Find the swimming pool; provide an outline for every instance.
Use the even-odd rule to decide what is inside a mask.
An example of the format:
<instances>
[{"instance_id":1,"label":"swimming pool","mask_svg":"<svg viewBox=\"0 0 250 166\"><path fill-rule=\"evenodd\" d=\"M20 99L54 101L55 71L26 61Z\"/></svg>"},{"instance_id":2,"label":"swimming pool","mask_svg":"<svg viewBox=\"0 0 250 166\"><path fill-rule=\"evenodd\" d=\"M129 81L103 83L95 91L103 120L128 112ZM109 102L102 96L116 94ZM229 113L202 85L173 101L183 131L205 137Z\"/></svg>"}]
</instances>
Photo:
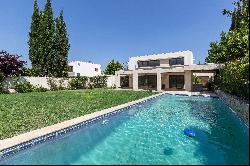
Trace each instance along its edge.
<instances>
[{"instance_id":1,"label":"swimming pool","mask_svg":"<svg viewBox=\"0 0 250 166\"><path fill-rule=\"evenodd\" d=\"M248 127L244 125L220 99L216 98L207 98L203 97L163 95L161 96L118 113L96 121L79 129L32 147L0 160L0 165L3 164L249 164L249 134ZM183 131L186 127L195 131L196 136L192 138L184 135Z\"/></svg>"}]
</instances>

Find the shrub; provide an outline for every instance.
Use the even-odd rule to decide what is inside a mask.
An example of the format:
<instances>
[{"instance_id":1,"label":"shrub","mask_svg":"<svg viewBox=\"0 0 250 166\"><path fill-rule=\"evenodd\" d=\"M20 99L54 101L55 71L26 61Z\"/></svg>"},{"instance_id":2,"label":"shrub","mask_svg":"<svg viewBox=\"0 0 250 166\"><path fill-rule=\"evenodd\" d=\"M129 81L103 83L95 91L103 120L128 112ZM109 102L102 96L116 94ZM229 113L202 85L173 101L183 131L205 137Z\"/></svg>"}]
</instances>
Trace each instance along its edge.
<instances>
[{"instance_id":1,"label":"shrub","mask_svg":"<svg viewBox=\"0 0 250 166\"><path fill-rule=\"evenodd\" d=\"M0 71L6 76L16 76L20 75L23 71L23 67L26 62L19 59L21 56L16 55L12 55L8 53L5 51L0 51Z\"/></svg>"},{"instance_id":2,"label":"shrub","mask_svg":"<svg viewBox=\"0 0 250 166\"><path fill-rule=\"evenodd\" d=\"M88 77L84 76L78 76L76 77L71 79L69 82L71 89L83 89L87 88L87 85Z\"/></svg>"},{"instance_id":3,"label":"shrub","mask_svg":"<svg viewBox=\"0 0 250 166\"><path fill-rule=\"evenodd\" d=\"M47 77L47 81L49 88L50 86L50 90L54 91L59 90L59 85L58 87L57 82L55 78L51 77L49 77L48 79Z\"/></svg>"},{"instance_id":4,"label":"shrub","mask_svg":"<svg viewBox=\"0 0 250 166\"><path fill-rule=\"evenodd\" d=\"M116 89L116 85L114 84L110 87L112 89Z\"/></svg>"},{"instance_id":5,"label":"shrub","mask_svg":"<svg viewBox=\"0 0 250 166\"><path fill-rule=\"evenodd\" d=\"M208 90L209 91L213 91L215 89L214 85L215 87L214 82L214 78L212 77L210 77L206 85L206 86Z\"/></svg>"},{"instance_id":6,"label":"shrub","mask_svg":"<svg viewBox=\"0 0 250 166\"><path fill-rule=\"evenodd\" d=\"M19 93L25 93L32 92L36 90L36 87L34 86L29 82L25 81L26 82L20 82L15 84L15 88L14 89Z\"/></svg>"},{"instance_id":7,"label":"shrub","mask_svg":"<svg viewBox=\"0 0 250 166\"><path fill-rule=\"evenodd\" d=\"M39 92L44 92L48 91L48 89L41 86L40 87L36 87L34 91Z\"/></svg>"},{"instance_id":8,"label":"shrub","mask_svg":"<svg viewBox=\"0 0 250 166\"><path fill-rule=\"evenodd\" d=\"M193 74L192 79L193 84L201 84L203 82L201 80L198 76L194 75Z\"/></svg>"},{"instance_id":9,"label":"shrub","mask_svg":"<svg viewBox=\"0 0 250 166\"><path fill-rule=\"evenodd\" d=\"M3 93L3 82L5 78L4 74L1 72L0 73L0 94Z\"/></svg>"},{"instance_id":10,"label":"shrub","mask_svg":"<svg viewBox=\"0 0 250 166\"><path fill-rule=\"evenodd\" d=\"M94 83L93 84L93 87L96 88L102 88L107 87L107 76L93 76L95 77L90 77L90 82Z\"/></svg>"},{"instance_id":11,"label":"shrub","mask_svg":"<svg viewBox=\"0 0 250 166\"><path fill-rule=\"evenodd\" d=\"M233 95L239 96L240 97L244 99L249 99L249 63L241 63L237 61L233 61L226 63L226 64L224 68L220 70L220 76L221 82L219 88L220 86L220 89Z\"/></svg>"}]
</instances>

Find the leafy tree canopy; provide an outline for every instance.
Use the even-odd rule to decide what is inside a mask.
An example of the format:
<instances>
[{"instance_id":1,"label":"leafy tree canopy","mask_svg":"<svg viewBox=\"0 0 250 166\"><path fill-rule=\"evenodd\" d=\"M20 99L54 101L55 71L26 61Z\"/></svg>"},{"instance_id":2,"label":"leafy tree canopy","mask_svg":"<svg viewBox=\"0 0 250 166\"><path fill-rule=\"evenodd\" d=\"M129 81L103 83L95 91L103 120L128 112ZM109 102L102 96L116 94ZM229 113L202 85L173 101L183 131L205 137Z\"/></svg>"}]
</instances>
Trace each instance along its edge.
<instances>
[{"instance_id":1,"label":"leafy tree canopy","mask_svg":"<svg viewBox=\"0 0 250 166\"><path fill-rule=\"evenodd\" d=\"M122 64L117 61L115 62L114 58L107 66L104 72L104 74L109 75L115 75L115 71L117 71L124 68Z\"/></svg>"},{"instance_id":2,"label":"leafy tree canopy","mask_svg":"<svg viewBox=\"0 0 250 166\"><path fill-rule=\"evenodd\" d=\"M1 52L0 50L0 73L4 73L3 74L5 77L10 76L19 76L22 72L23 68L26 63L26 62L19 59L22 56L17 55L13 55L8 53L7 52L2 50Z\"/></svg>"},{"instance_id":3,"label":"leafy tree canopy","mask_svg":"<svg viewBox=\"0 0 250 166\"><path fill-rule=\"evenodd\" d=\"M208 51L208 57L206 58L206 62L213 63L223 63L234 60L242 60L245 56L249 56L249 27L248 29L249 23L249 0L240 0L238 1L233 3L235 6L234 11L232 11L224 9L223 13L224 15L228 15L230 17L232 21L230 29L228 33L222 32L220 36L221 36L220 41L218 42L211 42L210 44L210 48Z\"/></svg>"},{"instance_id":4,"label":"leafy tree canopy","mask_svg":"<svg viewBox=\"0 0 250 166\"><path fill-rule=\"evenodd\" d=\"M223 90L231 94L242 97L242 98L249 99L249 27L248 29L249 23L249 0L239 0L233 3L235 7L233 11L227 10L225 9L223 12L224 15L231 17L231 27L227 33L223 32L221 33L221 37L219 42L210 42L210 48L208 51L208 57L206 58L206 62L219 63L225 63L225 67L219 71L218 77L220 81L219 80L218 88Z\"/></svg>"}]
</instances>

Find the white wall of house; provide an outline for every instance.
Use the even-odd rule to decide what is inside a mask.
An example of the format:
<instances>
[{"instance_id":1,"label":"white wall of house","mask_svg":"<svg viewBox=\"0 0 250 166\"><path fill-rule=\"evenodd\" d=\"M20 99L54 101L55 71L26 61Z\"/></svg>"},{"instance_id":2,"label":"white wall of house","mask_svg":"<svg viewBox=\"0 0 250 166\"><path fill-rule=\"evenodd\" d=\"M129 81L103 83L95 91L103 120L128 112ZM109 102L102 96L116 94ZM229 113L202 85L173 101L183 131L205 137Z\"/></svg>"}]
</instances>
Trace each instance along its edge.
<instances>
[{"instance_id":1,"label":"white wall of house","mask_svg":"<svg viewBox=\"0 0 250 166\"><path fill-rule=\"evenodd\" d=\"M115 85L115 81L116 77L115 75L108 75L107 82L107 87L111 87Z\"/></svg>"},{"instance_id":2,"label":"white wall of house","mask_svg":"<svg viewBox=\"0 0 250 166\"><path fill-rule=\"evenodd\" d=\"M160 60L160 66L157 67L169 67L169 59L174 58L184 57L184 65L193 65L193 61L194 61L193 57L193 53L192 52L188 50L189 51L184 51L174 52L158 54L149 55L133 57L130 57L128 63L128 69L130 70L134 70L138 68L138 61L156 60ZM148 68L150 68L149 66Z\"/></svg>"},{"instance_id":3,"label":"white wall of house","mask_svg":"<svg viewBox=\"0 0 250 166\"><path fill-rule=\"evenodd\" d=\"M79 72L80 76L86 76L91 77L99 75L101 75L101 66L100 64L96 64L87 62L79 61L73 61L68 63L68 66L72 66L73 67L73 71L68 73L70 77L71 76L77 76L77 72L78 74Z\"/></svg>"}]
</instances>

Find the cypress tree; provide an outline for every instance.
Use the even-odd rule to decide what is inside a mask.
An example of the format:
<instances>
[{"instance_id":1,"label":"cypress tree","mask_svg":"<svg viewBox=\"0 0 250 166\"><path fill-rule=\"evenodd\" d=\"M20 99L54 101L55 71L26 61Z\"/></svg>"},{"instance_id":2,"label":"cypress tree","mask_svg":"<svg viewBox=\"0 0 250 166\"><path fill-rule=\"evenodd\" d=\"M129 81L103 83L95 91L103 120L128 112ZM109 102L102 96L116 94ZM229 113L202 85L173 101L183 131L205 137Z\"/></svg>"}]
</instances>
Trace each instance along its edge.
<instances>
[{"instance_id":1,"label":"cypress tree","mask_svg":"<svg viewBox=\"0 0 250 166\"><path fill-rule=\"evenodd\" d=\"M39 39L39 29L40 19L39 8L37 2L37 0L35 0L34 3L34 8L32 17L32 21L29 34L29 39L28 43L29 47L29 58L31 62L32 66L32 67L34 70L39 72L40 57L39 54L39 42L38 37Z\"/></svg>"},{"instance_id":2,"label":"cypress tree","mask_svg":"<svg viewBox=\"0 0 250 166\"><path fill-rule=\"evenodd\" d=\"M54 40L55 24L54 26L53 12L51 4L51 0L47 0L44 10L42 13L40 23L40 35L39 39L41 43L41 48L40 46L39 54L42 55L41 66L41 75L44 76L49 76L53 75L54 66L53 65L53 60L55 56Z\"/></svg>"},{"instance_id":3,"label":"cypress tree","mask_svg":"<svg viewBox=\"0 0 250 166\"><path fill-rule=\"evenodd\" d=\"M68 68L68 52L70 47L69 42L66 25L64 21L63 15L63 11L61 11L59 17L58 16L55 20L55 50L56 48L54 63L55 67L54 74L55 76L60 77L67 76Z\"/></svg>"}]
</instances>

